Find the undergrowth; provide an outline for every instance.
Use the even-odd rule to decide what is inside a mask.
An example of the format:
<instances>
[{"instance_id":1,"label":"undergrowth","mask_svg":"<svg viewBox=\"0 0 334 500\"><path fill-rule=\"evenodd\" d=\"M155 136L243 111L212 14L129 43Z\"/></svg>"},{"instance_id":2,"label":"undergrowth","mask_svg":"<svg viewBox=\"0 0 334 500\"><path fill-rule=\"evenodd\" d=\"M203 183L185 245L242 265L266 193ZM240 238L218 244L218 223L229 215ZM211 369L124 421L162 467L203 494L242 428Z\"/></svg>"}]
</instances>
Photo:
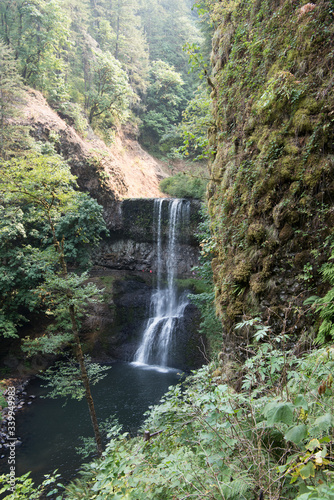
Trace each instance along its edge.
<instances>
[{"instance_id":1,"label":"undergrowth","mask_svg":"<svg viewBox=\"0 0 334 500\"><path fill-rule=\"evenodd\" d=\"M161 190L165 193L178 198L185 198L204 199L205 194L206 190L207 180L204 179L204 177L197 176L193 176L184 172L181 172L173 176L166 178L161 181L159 186Z\"/></svg>"},{"instance_id":2,"label":"undergrowth","mask_svg":"<svg viewBox=\"0 0 334 500\"><path fill-rule=\"evenodd\" d=\"M171 388L158 405L150 408L142 431L146 430L146 440L141 436L132 438L126 433L111 436L102 460L96 460L84 466L80 478L66 487L63 493L53 492L52 498L72 500L85 499L107 500L117 498L126 500L193 499L296 499L334 499L333 414L333 390L334 346L309 349L302 353L303 343L293 344L289 335L282 332L278 335L273 334L269 326L261 324L257 318L243 321L237 328L253 330L253 342L246 348L248 357L240 370L239 388L229 378L228 365L222 366L212 363L193 373L184 384ZM7 496L6 500L39 498L28 478L24 476L25 486L17 484L17 494Z\"/></svg>"},{"instance_id":3,"label":"undergrowth","mask_svg":"<svg viewBox=\"0 0 334 500\"><path fill-rule=\"evenodd\" d=\"M333 471L333 406L332 373L334 366L334 347L326 347L297 356L295 347L282 351L280 346L289 341L288 336L281 335L271 338L269 332L262 328L262 334L267 340L259 345L255 356L249 358L244 367L241 390L236 392L222 376L213 377L213 365L206 366L191 376L184 387L178 386L171 389L158 406L151 408L144 427L152 433L160 432L146 442L140 437L131 440L126 433L111 440L105 453L105 460L91 464L84 469L82 478L67 488L66 499L90 498L103 499L119 498L128 499L227 499L288 498L309 499L315 491L318 498L334 498Z\"/></svg>"}]
</instances>

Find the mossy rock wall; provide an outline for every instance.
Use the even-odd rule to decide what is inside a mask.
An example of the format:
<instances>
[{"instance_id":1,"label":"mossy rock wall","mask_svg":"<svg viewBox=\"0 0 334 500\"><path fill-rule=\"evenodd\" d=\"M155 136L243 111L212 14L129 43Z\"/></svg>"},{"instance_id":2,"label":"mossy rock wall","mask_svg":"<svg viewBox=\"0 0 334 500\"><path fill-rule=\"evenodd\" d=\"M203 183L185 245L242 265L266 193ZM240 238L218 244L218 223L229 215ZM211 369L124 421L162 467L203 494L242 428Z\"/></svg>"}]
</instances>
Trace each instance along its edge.
<instances>
[{"instance_id":1,"label":"mossy rock wall","mask_svg":"<svg viewBox=\"0 0 334 500\"><path fill-rule=\"evenodd\" d=\"M210 166L211 181L208 188L208 201L216 252L213 268L216 291L216 307L227 332L231 332L242 317L261 315L281 329L286 317L288 328L297 325L295 331L307 330L310 321L300 314L303 302L308 295L324 293L324 286L321 282L319 269L328 256L330 235L333 229L334 175L334 6L333 1L320 1L308 3L297 0L249 0L230 2L225 0L215 3L211 13L216 27L213 43L212 61L214 90L212 94L215 126L210 130L210 144L217 150Z\"/></svg>"}]
</instances>

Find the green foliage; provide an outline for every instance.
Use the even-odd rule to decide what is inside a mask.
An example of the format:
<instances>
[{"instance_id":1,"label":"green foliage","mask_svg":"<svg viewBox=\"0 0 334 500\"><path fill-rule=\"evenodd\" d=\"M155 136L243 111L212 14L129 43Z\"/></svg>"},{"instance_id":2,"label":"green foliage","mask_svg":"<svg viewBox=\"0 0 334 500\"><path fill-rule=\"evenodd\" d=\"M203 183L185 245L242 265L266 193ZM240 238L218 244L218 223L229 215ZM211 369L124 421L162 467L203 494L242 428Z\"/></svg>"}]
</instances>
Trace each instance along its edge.
<instances>
[{"instance_id":1,"label":"green foliage","mask_svg":"<svg viewBox=\"0 0 334 500\"><path fill-rule=\"evenodd\" d=\"M209 97L206 89L202 86L197 89L194 97L189 102L183 113L180 128L184 140L183 145L177 150L184 155L197 160L210 157L210 150L208 140L208 130L212 123L212 116Z\"/></svg>"},{"instance_id":2,"label":"green foliage","mask_svg":"<svg viewBox=\"0 0 334 500\"><path fill-rule=\"evenodd\" d=\"M62 8L60 0L49 0L45 1L39 0L29 3L20 0L14 4L9 0L4 0L1 7L2 19L1 35L6 44L10 44L14 49L20 65L23 79L33 85L48 92L54 87L59 93L61 88L60 82L64 83L64 74L66 67L65 60L61 57L68 42L68 35L69 21Z\"/></svg>"},{"instance_id":3,"label":"green foliage","mask_svg":"<svg viewBox=\"0 0 334 500\"><path fill-rule=\"evenodd\" d=\"M67 260L70 264L76 264L81 268L86 269L90 264L90 249L94 248L100 240L103 233L107 233L103 216L103 209L101 205L97 204L95 200L83 193L77 193L75 205L68 210L61 218L58 223L56 229L56 235L59 240L65 238L64 249Z\"/></svg>"},{"instance_id":4,"label":"green foliage","mask_svg":"<svg viewBox=\"0 0 334 500\"><path fill-rule=\"evenodd\" d=\"M199 31L195 23L197 16L192 16L191 11L192 7L192 3L185 0L152 0L149 3L140 1L140 13L150 51L150 61L166 61L169 65L174 66L177 72L181 73L183 77L187 77L188 67L186 54L181 50L186 40L194 43L199 42L200 36ZM188 79L189 83L192 81Z\"/></svg>"},{"instance_id":5,"label":"green foliage","mask_svg":"<svg viewBox=\"0 0 334 500\"><path fill-rule=\"evenodd\" d=\"M111 123L121 123L125 121L128 108L133 93L128 82L128 78L120 63L109 53L102 53L96 52L93 56L93 61L91 69L93 82L89 90L86 95L86 108L88 111L90 124L95 119L103 115L111 120Z\"/></svg>"},{"instance_id":6,"label":"green foliage","mask_svg":"<svg viewBox=\"0 0 334 500\"><path fill-rule=\"evenodd\" d=\"M174 176L166 178L161 181L159 186L162 191L172 196L179 198L186 198L203 199L205 194L206 189L207 181L201 178L192 175L187 173L179 173Z\"/></svg>"},{"instance_id":7,"label":"green foliage","mask_svg":"<svg viewBox=\"0 0 334 500\"><path fill-rule=\"evenodd\" d=\"M275 105L285 108L294 104L305 94L306 90L305 86L288 71L281 71L268 81L264 92L261 97L257 101L254 109L257 113L266 112L271 113Z\"/></svg>"},{"instance_id":8,"label":"green foliage","mask_svg":"<svg viewBox=\"0 0 334 500\"><path fill-rule=\"evenodd\" d=\"M53 261L55 252L44 251L37 247L38 239L33 246L29 242L29 233L36 231L29 224L30 220L20 208L12 206L11 208L0 207L1 218L0 227L0 249L1 253L0 272L1 279L0 284L1 297L0 320L2 334L6 337L15 336L17 326L23 323L28 312L33 310L41 303L34 291L34 287L42 280L43 274Z\"/></svg>"},{"instance_id":9,"label":"green foliage","mask_svg":"<svg viewBox=\"0 0 334 500\"><path fill-rule=\"evenodd\" d=\"M51 495L51 494L55 495L59 491L58 488L62 486L57 482L60 475L55 472L51 475L45 475L45 478L42 484L36 487L33 481L29 476L30 472L19 477L15 477L15 484L13 487L10 483L11 479L10 475L6 475L2 474L0 477L0 494L6 494L5 499L8 500L39 500L46 494ZM56 496L54 500L61 500L61 496Z\"/></svg>"},{"instance_id":10,"label":"green foliage","mask_svg":"<svg viewBox=\"0 0 334 500\"><path fill-rule=\"evenodd\" d=\"M22 88L22 81L18 71L17 62L15 60L13 51L0 40L0 157L7 159L18 152L21 148L27 147L29 142L27 136L27 128L12 123L13 118L17 117L18 113L18 106L21 100Z\"/></svg>"},{"instance_id":11,"label":"green foliage","mask_svg":"<svg viewBox=\"0 0 334 500\"><path fill-rule=\"evenodd\" d=\"M111 437L103 459L84 466L81 479L66 487L65 499L93 498L95 494L100 500L113 498L158 500L189 497L200 500L205 498L231 500L243 498L251 500L262 492L269 498L332 498L332 456L333 392L331 383L320 396L316 388L324 377L328 377L334 366L333 349L320 349L297 357L292 348L276 352L277 344L287 342L287 338L279 336L272 343L268 332L268 341L261 344L255 358L251 357L243 373L243 381L249 372L255 375L253 386L237 392L213 372L213 364L196 371L182 386L175 386L164 396L159 405L151 408L143 428L159 434L146 441L139 437L131 438L126 434ZM271 357L277 357L277 365L272 366ZM253 327L250 322L242 327ZM250 345L247 349L252 350L256 346Z\"/></svg>"},{"instance_id":12,"label":"green foliage","mask_svg":"<svg viewBox=\"0 0 334 500\"><path fill-rule=\"evenodd\" d=\"M180 1L150 0L149 4L138 0L120 0L113 2L102 0L98 2L58 0L36 0L32 2L3 0L0 6L0 36L5 45L12 48L24 82L43 91L49 102L64 115L71 117L76 105L82 106L87 111L89 122L108 136L108 130L117 128L132 117L145 116L147 90L150 85L149 75L159 60L171 67L187 81L187 89L183 92L187 100L191 98L195 78L188 75L187 58L182 49L185 39L199 42L199 31L196 25L196 16L192 15L190 2L185 0ZM171 122L167 109L154 110L158 113L158 130L163 124L163 117L167 116L167 126ZM79 112L75 111L77 128L82 133L84 129L84 124ZM157 118L153 113L147 123L154 128ZM164 125L161 133L160 138L167 129ZM179 123L180 113L179 109L177 114Z\"/></svg>"},{"instance_id":13,"label":"green foliage","mask_svg":"<svg viewBox=\"0 0 334 500\"><path fill-rule=\"evenodd\" d=\"M241 373L241 386L237 392L229 384L231 373L223 366L218 369L214 363L194 372L182 385L171 388L158 405L150 408L143 428L156 435L147 440L140 437L130 438L127 433L119 434L119 428L113 427L103 459L84 465L80 478L66 487L62 498L69 500L84 498L143 500L148 499L157 500L190 497L195 499L230 500L244 499L251 500L262 492L267 498L331 499L333 491L332 482L333 413L334 403L333 387L334 347L315 349L297 356L301 346L294 346L286 333L274 335L271 329L255 318L246 320L238 325L238 329L255 330L257 337L246 349L248 357ZM18 500L28 498L22 493L17 495ZM31 488L31 499L36 492Z\"/></svg>"},{"instance_id":14,"label":"green foliage","mask_svg":"<svg viewBox=\"0 0 334 500\"><path fill-rule=\"evenodd\" d=\"M333 263L334 255L334 245L332 245L332 250L330 258L328 262L322 266L322 274L323 280L331 286L331 287L324 297L317 299L315 303L316 307L316 312L319 313L320 318L323 320L320 326L318 336L318 341L323 341L331 339L334 339L334 323L333 319L334 315L334 267Z\"/></svg>"},{"instance_id":15,"label":"green foliage","mask_svg":"<svg viewBox=\"0 0 334 500\"><path fill-rule=\"evenodd\" d=\"M45 397L54 399L55 398L70 398L80 400L86 396L82 382L80 368L73 358L68 358L67 360L57 361L54 365L37 376L47 383L41 386L50 389ZM85 356L85 364L90 385L94 385L104 378L107 375L104 373L112 367L103 366L97 363L93 363L89 356Z\"/></svg>"},{"instance_id":16,"label":"green foliage","mask_svg":"<svg viewBox=\"0 0 334 500\"><path fill-rule=\"evenodd\" d=\"M61 353L64 347L69 344L73 343L72 324L68 311L70 306L74 308L77 324L80 328L80 321L85 317L87 305L103 301L102 296L103 290L97 288L95 284L88 282L88 273L83 273L79 275L75 273L69 273L64 277L49 270L43 275L43 281L36 289L31 291L38 297L40 304L43 308L46 315L53 318L52 322L46 329L45 334L36 338L25 337L22 342L22 349L29 357L39 352L46 353Z\"/></svg>"},{"instance_id":17,"label":"green foliage","mask_svg":"<svg viewBox=\"0 0 334 500\"><path fill-rule=\"evenodd\" d=\"M145 109L140 117L142 121L141 130L141 140L146 147L152 144L158 144L160 140L167 132L167 131L180 122L182 110L184 109L184 93L183 88L184 82L180 74L171 66L163 61L155 61L150 70L149 80L150 82L147 91L144 103Z\"/></svg>"},{"instance_id":18,"label":"green foliage","mask_svg":"<svg viewBox=\"0 0 334 500\"><path fill-rule=\"evenodd\" d=\"M31 158L25 159L9 162L1 167L3 179L0 185L0 190L4 203L28 204L32 211L36 211L52 237L51 244L55 253L56 257L52 262L53 266L45 274L44 282L40 290L39 296L51 298L51 307L47 312L56 315L57 320L54 326L60 329L59 336L64 342L64 333L67 342L69 331L73 336L76 359L80 367L81 380L88 405L94 432L98 455L102 456L102 444L92 397L90 389L89 378L85 365L79 334L79 326L78 321L79 313L86 305L87 301L97 301L91 296L100 293L93 284L82 285L86 275L80 277L68 273L63 234L61 241L57 237L56 228L58 222L66 211L72 210L77 206L78 194L75 190L75 179L70 173L68 166L56 157ZM88 232L85 233L85 243L89 243ZM93 235L93 242L98 241L99 235ZM66 390L62 385L62 391ZM69 321L70 327L66 326Z\"/></svg>"},{"instance_id":19,"label":"green foliage","mask_svg":"<svg viewBox=\"0 0 334 500\"><path fill-rule=\"evenodd\" d=\"M99 426L103 440L107 442L112 438L115 438L120 435L121 431L122 431L122 427L117 420L115 416L111 416L104 421L99 424ZM81 436L80 438L82 442L82 446L76 448L77 453L82 456L82 458L86 459L93 453L95 453L95 444L93 438L86 438Z\"/></svg>"},{"instance_id":20,"label":"green foliage","mask_svg":"<svg viewBox=\"0 0 334 500\"><path fill-rule=\"evenodd\" d=\"M30 156L25 158L15 159L0 166L2 180L0 184L1 200L0 244L1 256L0 268L1 284L0 322L2 334L6 336L15 336L17 327L26 319L30 312L45 304L45 298L35 287L49 279L47 271L57 269L58 263L49 222L52 222L56 237L63 241L63 248L68 252L71 263L87 268L90 249L96 245L105 226L100 206L86 195L75 190L75 179L71 174L68 166L57 156Z\"/></svg>"},{"instance_id":21,"label":"green foliage","mask_svg":"<svg viewBox=\"0 0 334 500\"><path fill-rule=\"evenodd\" d=\"M304 305L310 305L312 310L317 313L322 321L320 325L317 337L317 341L320 343L325 343L331 341L334 337L334 323L333 319L334 315L334 267L333 263L334 255L334 245L332 242L331 247L331 253L328 260L321 268L321 274L324 282L331 287L323 297L311 296L304 301Z\"/></svg>"},{"instance_id":22,"label":"green foliage","mask_svg":"<svg viewBox=\"0 0 334 500\"><path fill-rule=\"evenodd\" d=\"M332 228L328 210L333 194L332 132L332 117L326 110L333 107L333 92L326 91L332 80L326 63L334 59L329 40L333 37L332 7L330 2L305 6L302 2L291 3L285 0L279 3L252 0L245 2L224 0L199 2L201 8L206 9L214 26L211 81L214 118L214 125L209 132L209 142L214 152L210 166L209 202L213 233L217 243L218 252L215 264L216 307L227 329L233 328L243 313L254 316L260 313L263 299L275 302L279 295L300 296L305 290L305 280L309 286L320 286L318 268L325 261L327 249L322 245ZM291 252L292 262L290 278L278 283L275 276L278 268L286 269L286 253ZM318 256L312 258L312 276L306 261L298 260L301 247L305 253L319 250ZM261 224L265 238L260 242L250 236L252 224ZM235 276L244 263L250 266L241 286ZM321 198L316 199L315 194L322 192Z\"/></svg>"}]
</instances>

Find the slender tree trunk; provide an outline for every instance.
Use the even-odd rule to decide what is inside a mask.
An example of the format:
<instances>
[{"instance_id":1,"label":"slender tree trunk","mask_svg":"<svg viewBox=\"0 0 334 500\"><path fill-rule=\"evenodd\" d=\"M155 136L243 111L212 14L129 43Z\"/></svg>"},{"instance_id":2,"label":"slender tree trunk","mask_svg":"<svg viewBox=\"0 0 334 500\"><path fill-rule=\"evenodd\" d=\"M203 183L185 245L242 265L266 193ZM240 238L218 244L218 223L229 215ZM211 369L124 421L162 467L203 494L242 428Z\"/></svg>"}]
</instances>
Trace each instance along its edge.
<instances>
[{"instance_id":1,"label":"slender tree trunk","mask_svg":"<svg viewBox=\"0 0 334 500\"><path fill-rule=\"evenodd\" d=\"M115 58L118 59L119 51L119 47L120 29L120 11L121 7L120 5L120 1L118 0L117 20L116 31L116 39L115 54Z\"/></svg>"},{"instance_id":2,"label":"slender tree trunk","mask_svg":"<svg viewBox=\"0 0 334 500\"><path fill-rule=\"evenodd\" d=\"M89 381L86 369L84 362L84 358L81 346L77 325L74 307L73 305L69 305L69 310L72 326L72 330L74 337L76 345L76 356L79 363L81 374L82 381L85 389L85 394L89 409L90 416L92 424L94 431L95 440L97 448L98 455L101 456L103 451L101 437L97 420L93 399L91 394Z\"/></svg>"},{"instance_id":3,"label":"slender tree trunk","mask_svg":"<svg viewBox=\"0 0 334 500\"><path fill-rule=\"evenodd\" d=\"M93 399L91 394L89 380L84 362L84 358L81 345L74 306L71 303L68 307L72 326L72 332L74 337L76 348L76 357L80 367L81 377L84 386L86 399L88 404L90 416L94 432L95 439L98 455L100 457L103 451L102 446L102 442L97 419ZM62 273L64 278L68 276L67 266L64 254L64 238L60 243L56 237L55 228L49 211L48 213L49 223L53 237L54 247L58 254L60 264L62 269ZM67 295L70 300L72 298L72 294L71 290L67 290Z\"/></svg>"}]
</instances>

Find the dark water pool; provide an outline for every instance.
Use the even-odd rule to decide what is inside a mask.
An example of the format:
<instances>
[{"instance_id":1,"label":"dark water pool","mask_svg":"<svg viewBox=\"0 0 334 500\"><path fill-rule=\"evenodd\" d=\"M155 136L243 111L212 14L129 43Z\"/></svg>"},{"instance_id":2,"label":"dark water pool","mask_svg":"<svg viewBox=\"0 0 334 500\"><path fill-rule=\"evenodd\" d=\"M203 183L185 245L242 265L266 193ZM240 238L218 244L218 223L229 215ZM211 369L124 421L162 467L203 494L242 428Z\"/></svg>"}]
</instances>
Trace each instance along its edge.
<instances>
[{"instance_id":1,"label":"dark water pool","mask_svg":"<svg viewBox=\"0 0 334 500\"><path fill-rule=\"evenodd\" d=\"M45 389L40 387L41 381L37 379L30 383L26 390L30 394L37 395L36 399L20 413L16 417L16 434L24 443L16 449L16 476L21 475L31 470L33 479L38 483L42 482L44 474L52 473L56 468L62 477L62 481L66 482L74 477L79 469L83 459L75 452L75 447L82 445L80 436L88 437L93 435L87 404L85 400L79 401L68 400L67 404L63 407L65 400L56 400L40 398L46 393ZM123 426L123 431L128 431L132 435L136 434L144 419L143 415L150 405L158 403L164 393L168 390L169 386L176 384L180 379L181 373L176 370L162 370L120 362L113 364L106 377L95 386L92 390L97 416L101 422L113 414ZM7 460L3 459L0 465L0 472L6 473Z\"/></svg>"}]
</instances>

